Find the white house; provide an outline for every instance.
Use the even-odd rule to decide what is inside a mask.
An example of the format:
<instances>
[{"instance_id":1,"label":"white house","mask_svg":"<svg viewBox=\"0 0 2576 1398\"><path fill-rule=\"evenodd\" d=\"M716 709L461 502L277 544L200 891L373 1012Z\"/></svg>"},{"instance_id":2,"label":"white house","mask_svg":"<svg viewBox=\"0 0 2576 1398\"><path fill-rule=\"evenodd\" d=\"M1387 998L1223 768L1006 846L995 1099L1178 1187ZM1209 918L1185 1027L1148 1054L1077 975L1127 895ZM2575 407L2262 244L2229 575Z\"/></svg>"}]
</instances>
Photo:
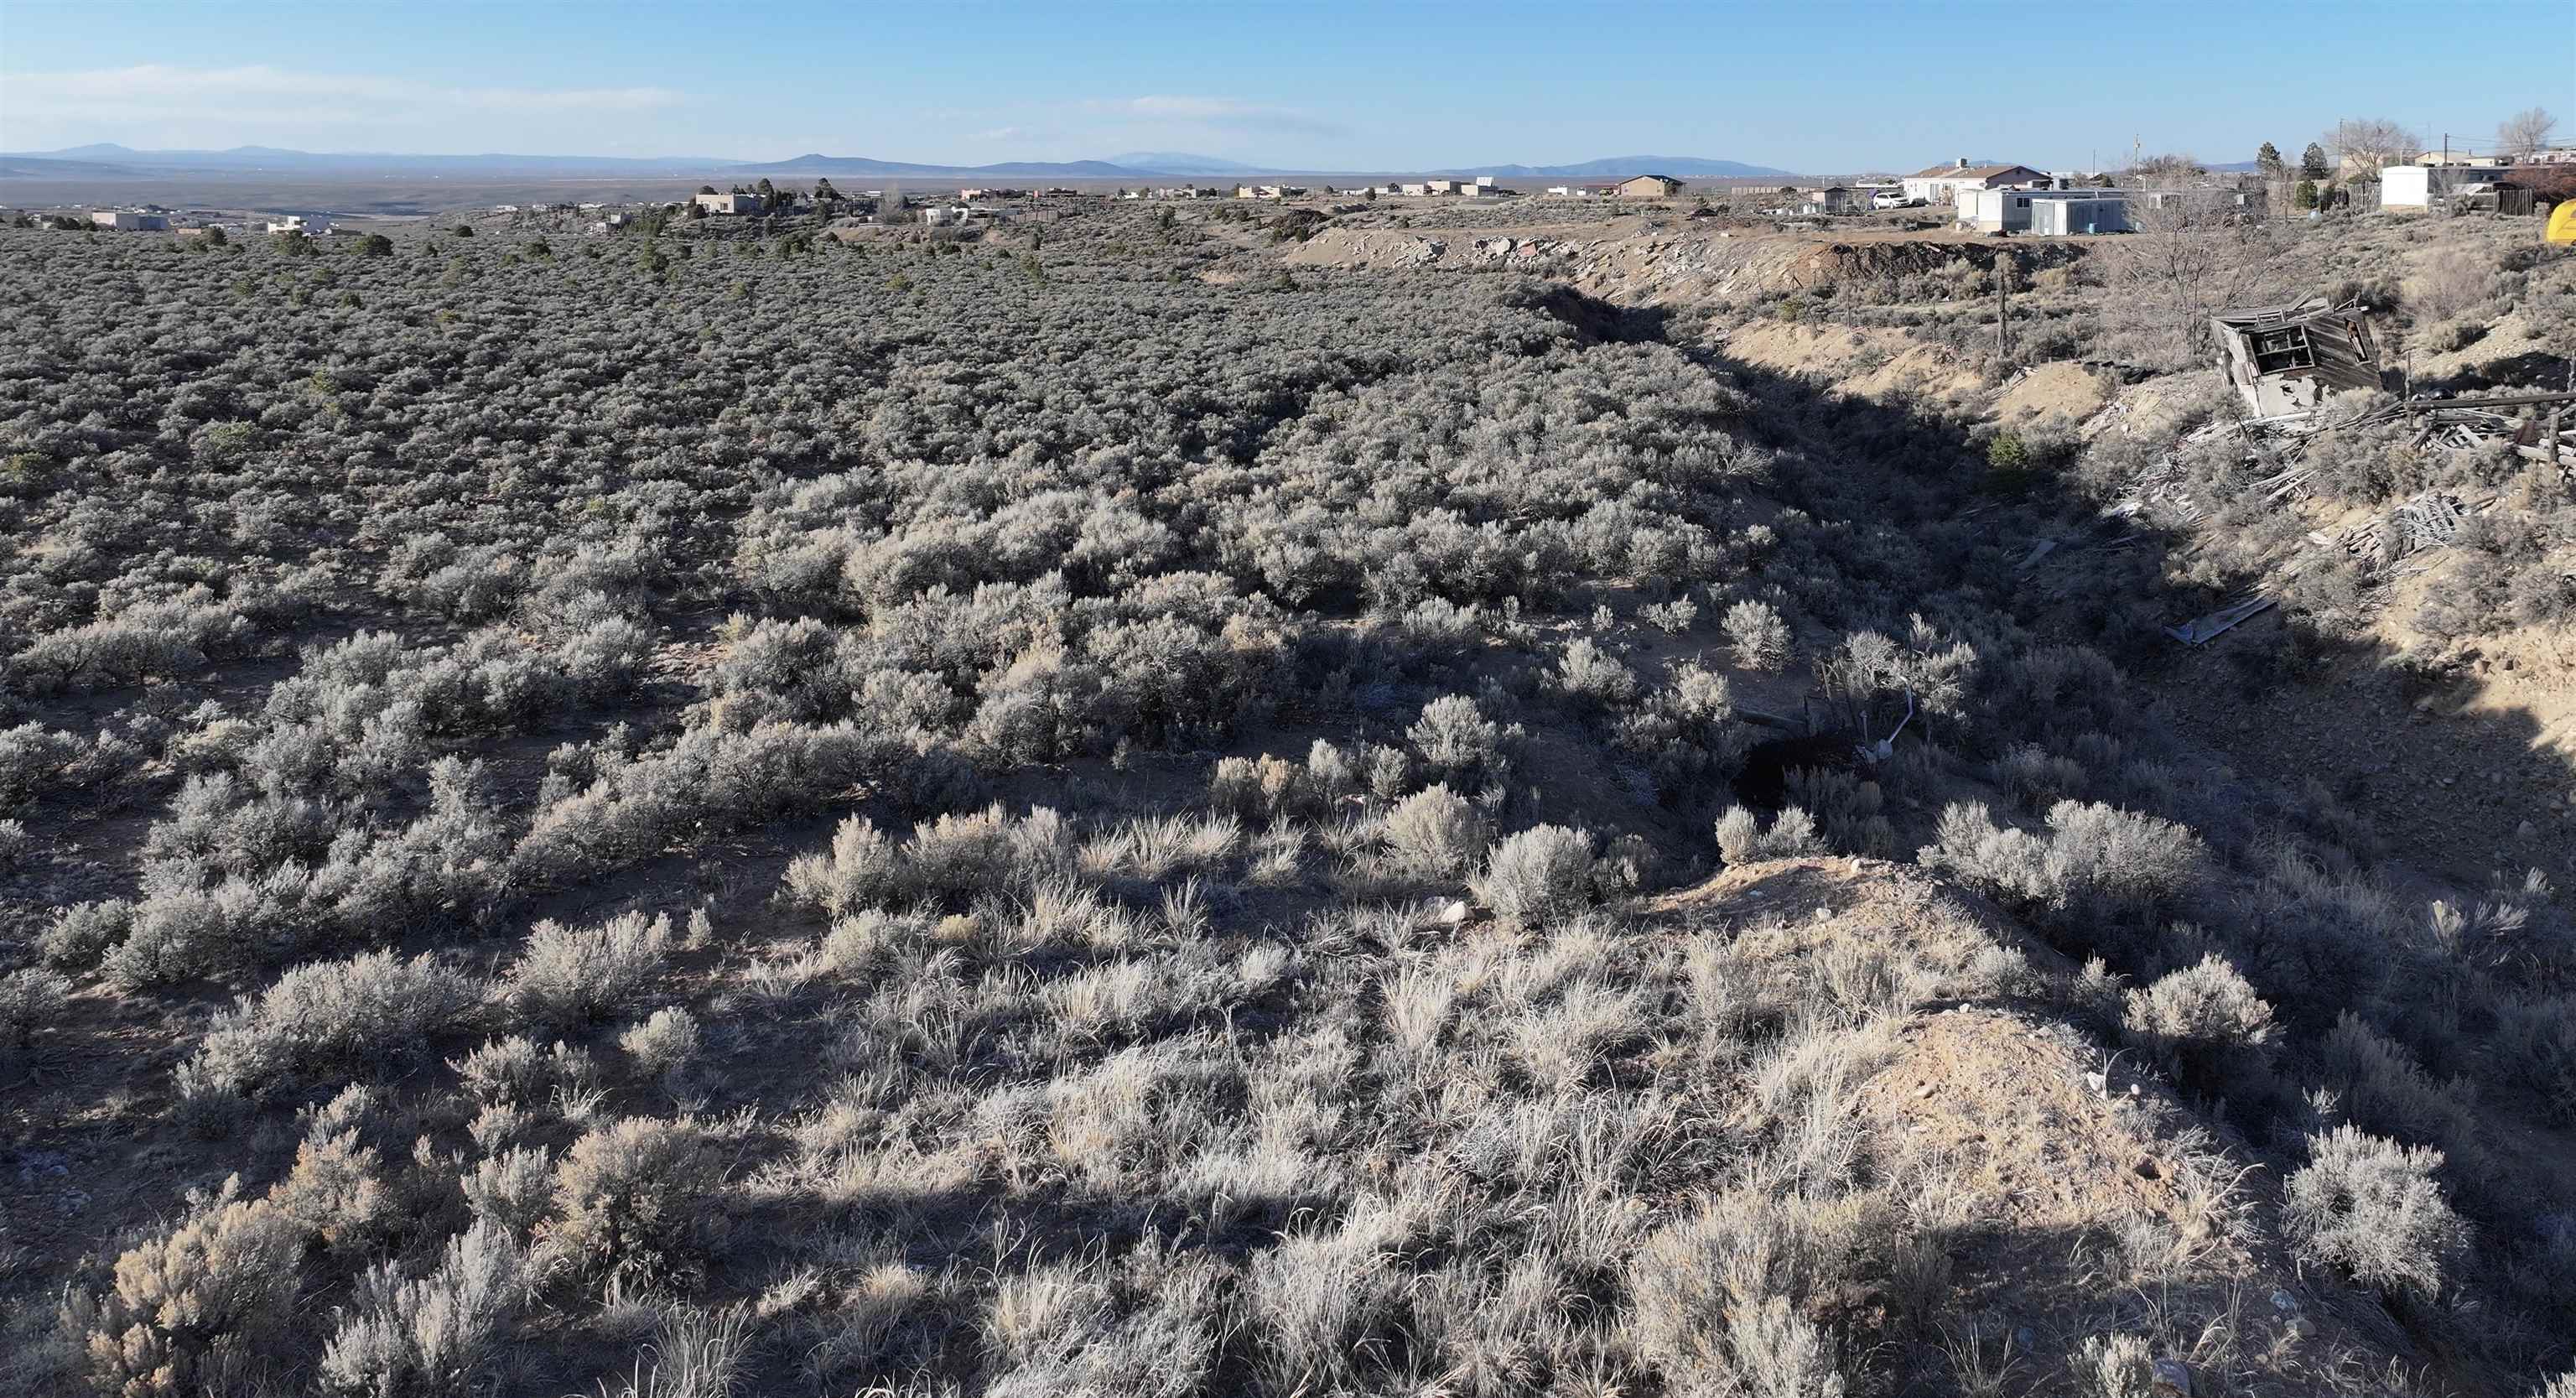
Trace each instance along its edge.
<instances>
[{"instance_id":1,"label":"white house","mask_svg":"<svg viewBox=\"0 0 2576 1398\"><path fill-rule=\"evenodd\" d=\"M1956 225L1985 232L2024 232L2059 235L2127 231L2128 191L2096 189L1999 188L1961 190L1956 196Z\"/></svg>"},{"instance_id":2,"label":"white house","mask_svg":"<svg viewBox=\"0 0 2576 1398\"><path fill-rule=\"evenodd\" d=\"M2051 179L2045 172L2016 164L1972 166L1964 156L1951 166L1935 166L1903 178L1900 183L1906 198L1932 204L1954 203L1962 190L2046 186Z\"/></svg>"},{"instance_id":3,"label":"white house","mask_svg":"<svg viewBox=\"0 0 2576 1398\"><path fill-rule=\"evenodd\" d=\"M96 210L89 215L93 226L118 231L166 231L169 227L168 219L164 215L133 210Z\"/></svg>"},{"instance_id":4,"label":"white house","mask_svg":"<svg viewBox=\"0 0 2576 1398\"><path fill-rule=\"evenodd\" d=\"M273 221L266 224L266 231L271 234L299 233L310 236L322 236L332 232L332 225L328 219L308 219L299 215L291 215L281 221Z\"/></svg>"}]
</instances>

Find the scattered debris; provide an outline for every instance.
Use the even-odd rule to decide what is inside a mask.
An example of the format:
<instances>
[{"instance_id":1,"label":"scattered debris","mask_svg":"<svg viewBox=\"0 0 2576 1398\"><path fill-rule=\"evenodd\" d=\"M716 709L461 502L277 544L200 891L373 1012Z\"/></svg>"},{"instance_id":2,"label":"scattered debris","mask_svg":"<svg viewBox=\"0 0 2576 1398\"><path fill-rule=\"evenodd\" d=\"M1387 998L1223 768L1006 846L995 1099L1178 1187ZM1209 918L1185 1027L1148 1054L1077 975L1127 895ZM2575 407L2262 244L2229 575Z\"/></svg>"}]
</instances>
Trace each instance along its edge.
<instances>
[{"instance_id":1,"label":"scattered debris","mask_svg":"<svg viewBox=\"0 0 2576 1398\"><path fill-rule=\"evenodd\" d=\"M2187 644L2200 645L2232 629L2244 621L2275 606L2275 599L2259 595L2238 601L2204 616L2166 629L2167 634Z\"/></svg>"}]
</instances>

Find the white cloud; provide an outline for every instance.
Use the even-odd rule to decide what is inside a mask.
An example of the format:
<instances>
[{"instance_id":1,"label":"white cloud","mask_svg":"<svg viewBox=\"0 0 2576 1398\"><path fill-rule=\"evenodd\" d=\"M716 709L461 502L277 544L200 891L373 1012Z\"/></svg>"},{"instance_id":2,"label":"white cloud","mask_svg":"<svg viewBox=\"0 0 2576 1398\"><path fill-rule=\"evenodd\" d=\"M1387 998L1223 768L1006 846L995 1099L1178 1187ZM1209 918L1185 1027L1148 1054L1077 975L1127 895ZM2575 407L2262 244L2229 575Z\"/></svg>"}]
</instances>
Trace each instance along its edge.
<instances>
[{"instance_id":1,"label":"white cloud","mask_svg":"<svg viewBox=\"0 0 2576 1398\"><path fill-rule=\"evenodd\" d=\"M1338 135L1344 130L1339 124L1292 109L1251 104L1229 99L1178 95L1149 95L1118 99L1096 99L1082 104L1089 110L1136 121L1193 125L1230 130L1295 133L1309 135Z\"/></svg>"},{"instance_id":2,"label":"white cloud","mask_svg":"<svg viewBox=\"0 0 2576 1398\"><path fill-rule=\"evenodd\" d=\"M662 87L546 88L446 85L379 76L296 72L267 65L209 68L148 64L124 68L11 74L0 86L0 109L23 119L42 115L55 125L65 120L182 122L213 127L240 125L273 126L360 121L380 127L475 117L637 113L672 106L683 100L680 92Z\"/></svg>"}]
</instances>

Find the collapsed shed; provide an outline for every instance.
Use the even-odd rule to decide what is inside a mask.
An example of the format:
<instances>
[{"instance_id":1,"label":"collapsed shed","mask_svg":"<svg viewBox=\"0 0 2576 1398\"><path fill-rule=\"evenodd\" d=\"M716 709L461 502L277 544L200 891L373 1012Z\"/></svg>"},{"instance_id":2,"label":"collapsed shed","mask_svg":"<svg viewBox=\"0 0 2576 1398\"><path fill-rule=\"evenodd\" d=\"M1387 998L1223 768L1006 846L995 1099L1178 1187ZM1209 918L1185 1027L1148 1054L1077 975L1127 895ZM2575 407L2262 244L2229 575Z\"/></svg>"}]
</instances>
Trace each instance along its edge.
<instances>
[{"instance_id":1,"label":"collapsed shed","mask_svg":"<svg viewBox=\"0 0 2576 1398\"><path fill-rule=\"evenodd\" d=\"M2213 314L2211 323L2223 351L2221 370L2258 417L2304 411L2318 407L2330 392L2353 389L2374 390L2385 386L2375 345L2358 305L2332 306L2324 296L2313 296L2282 306L2224 308Z\"/></svg>"}]
</instances>

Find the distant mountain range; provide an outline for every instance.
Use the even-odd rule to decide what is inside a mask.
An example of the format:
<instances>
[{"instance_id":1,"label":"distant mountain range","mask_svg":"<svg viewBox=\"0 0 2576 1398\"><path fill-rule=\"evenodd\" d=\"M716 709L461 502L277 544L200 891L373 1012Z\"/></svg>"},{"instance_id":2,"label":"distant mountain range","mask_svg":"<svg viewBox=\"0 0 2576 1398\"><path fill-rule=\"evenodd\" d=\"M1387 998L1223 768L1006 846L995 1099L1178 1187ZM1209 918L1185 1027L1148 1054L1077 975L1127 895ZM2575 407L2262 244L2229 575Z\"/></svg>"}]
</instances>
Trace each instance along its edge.
<instances>
[{"instance_id":1,"label":"distant mountain range","mask_svg":"<svg viewBox=\"0 0 2576 1398\"><path fill-rule=\"evenodd\" d=\"M169 175L242 174L371 175L693 175L739 163L715 158L663 157L536 156L507 154L425 155L390 153L316 153L261 146L243 146L222 150L139 150L107 142L57 150L0 154L0 170L38 177L76 178L87 177L146 178Z\"/></svg>"},{"instance_id":2,"label":"distant mountain range","mask_svg":"<svg viewBox=\"0 0 2576 1398\"><path fill-rule=\"evenodd\" d=\"M1639 155L1606 158L1571 164L1538 166L1508 165L1457 167L1442 173L1487 174L1502 178L1530 179L1536 178L1601 179L1647 174L1707 178L1752 178L1790 176L1791 171L1733 161L1682 156Z\"/></svg>"},{"instance_id":3,"label":"distant mountain range","mask_svg":"<svg viewBox=\"0 0 2576 1398\"><path fill-rule=\"evenodd\" d=\"M974 166L893 161L810 153L779 161L751 162L710 157L634 157L483 154L318 153L245 145L224 150L139 150L109 142L53 150L0 154L0 178L121 179L216 175L432 177L701 177L820 176L1120 179L1223 177L1333 172L1296 171L1180 152L1127 152L1106 160L1051 162L1016 161ZM1512 179L1598 179L1645 173L1704 178L1780 177L1790 172L1741 162L1677 156L1625 156L1561 165L1451 166L1411 173L1483 174Z\"/></svg>"}]
</instances>

